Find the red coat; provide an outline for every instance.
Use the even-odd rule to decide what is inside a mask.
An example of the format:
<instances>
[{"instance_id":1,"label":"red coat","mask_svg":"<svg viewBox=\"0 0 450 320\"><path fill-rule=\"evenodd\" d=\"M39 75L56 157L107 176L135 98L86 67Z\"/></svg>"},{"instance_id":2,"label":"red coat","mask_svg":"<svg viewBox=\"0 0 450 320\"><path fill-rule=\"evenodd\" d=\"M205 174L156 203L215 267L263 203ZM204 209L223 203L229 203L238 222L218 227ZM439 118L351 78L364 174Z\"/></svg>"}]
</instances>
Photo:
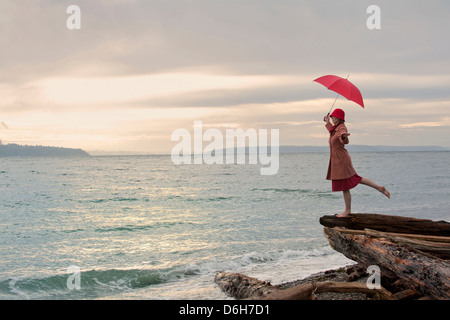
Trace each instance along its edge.
<instances>
[{"instance_id":1,"label":"red coat","mask_svg":"<svg viewBox=\"0 0 450 320\"><path fill-rule=\"evenodd\" d=\"M331 135L329 139L330 151L330 158L326 180L340 180L350 178L356 174L355 168L354 170L352 163L350 156L348 152L345 148L345 144L349 143L348 137L342 140L342 134L348 132L346 127L343 122L336 127L335 131ZM331 123L327 122L326 127L329 131L332 127Z\"/></svg>"}]
</instances>

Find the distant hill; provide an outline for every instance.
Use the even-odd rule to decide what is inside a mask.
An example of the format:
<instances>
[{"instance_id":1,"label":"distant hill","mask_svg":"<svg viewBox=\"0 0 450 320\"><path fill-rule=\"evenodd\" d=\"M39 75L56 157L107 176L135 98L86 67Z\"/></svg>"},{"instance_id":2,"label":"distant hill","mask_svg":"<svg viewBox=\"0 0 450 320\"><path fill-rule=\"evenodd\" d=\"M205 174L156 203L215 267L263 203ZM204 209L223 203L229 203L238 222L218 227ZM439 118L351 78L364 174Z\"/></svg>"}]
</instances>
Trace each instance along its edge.
<instances>
[{"instance_id":1,"label":"distant hill","mask_svg":"<svg viewBox=\"0 0 450 320\"><path fill-rule=\"evenodd\" d=\"M13 144L5 144L7 145L0 144L0 157L16 156L31 157L85 157L90 156L88 153L81 149L76 149L59 147L43 146L33 146Z\"/></svg>"},{"instance_id":2,"label":"distant hill","mask_svg":"<svg viewBox=\"0 0 450 320\"><path fill-rule=\"evenodd\" d=\"M349 152L421 152L450 151L450 148L445 148L438 146L379 146L357 145L348 145L346 147ZM279 153L282 154L310 153L325 153L329 152L329 146L279 146ZM257 152L258 149L255 147L245 147L246 153L252 153ZM224 149L223 152L225 154L227 149ZM267 151L270 153L270 146Z\"/></svg>"},{"instance_id":3,"label":"distant hill","mask_svg":"<svg viewBox=\"0 0 450 320\"><path fill-rule=\"evenodd\" d=\"M403 152L440 151L450 151L450 148L445 148L438 146L385 146L381 145L379 146L357 145L349 145L345 148L351 152ZM325 152L329 152L329 146L280 146L280 153L304 153Z\"/></svg>"}]
</instances>

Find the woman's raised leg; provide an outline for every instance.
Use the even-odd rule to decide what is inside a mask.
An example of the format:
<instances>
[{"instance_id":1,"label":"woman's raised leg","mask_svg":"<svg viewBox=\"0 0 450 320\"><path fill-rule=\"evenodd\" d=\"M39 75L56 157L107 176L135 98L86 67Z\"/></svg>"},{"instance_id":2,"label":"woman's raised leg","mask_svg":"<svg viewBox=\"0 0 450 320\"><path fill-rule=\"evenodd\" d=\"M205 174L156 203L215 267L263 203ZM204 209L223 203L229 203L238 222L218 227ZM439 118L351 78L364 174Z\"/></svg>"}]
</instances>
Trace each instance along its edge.
<instances>
[{"instance_id":1,"label":"woman's raised leg","mask_svg":"<svg viewBox=\"0 0 450 320\"><path fill-rule=\"evenodd\" d=\"M384 186L380 186L375 183L369 179L365 178L362 178L361 183L365 185L369 186L377 190L382 193L387 197L390 198L390 194Z\"/></svg>"}]
</instances>

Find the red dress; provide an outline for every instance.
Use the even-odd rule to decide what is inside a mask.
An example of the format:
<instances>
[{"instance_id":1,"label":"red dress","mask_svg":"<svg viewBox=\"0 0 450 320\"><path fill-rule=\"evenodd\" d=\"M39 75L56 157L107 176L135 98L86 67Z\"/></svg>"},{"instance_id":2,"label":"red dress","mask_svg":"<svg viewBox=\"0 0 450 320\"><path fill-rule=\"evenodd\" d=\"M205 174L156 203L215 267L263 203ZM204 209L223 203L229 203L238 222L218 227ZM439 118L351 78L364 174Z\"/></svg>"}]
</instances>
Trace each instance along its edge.
<instances>
[{"instance_id":1,"label":"red dress","mask_svg":"<svg viewBox=\"0 0 450 320\"><path fill-rule=\"evenodd\" d=\"M357 174L355 174L355 175L349 178L340 180L332 180L332 191L343 191L351 189L355 187L361 182L362 178Z\"/></svg>"}]
</instances>

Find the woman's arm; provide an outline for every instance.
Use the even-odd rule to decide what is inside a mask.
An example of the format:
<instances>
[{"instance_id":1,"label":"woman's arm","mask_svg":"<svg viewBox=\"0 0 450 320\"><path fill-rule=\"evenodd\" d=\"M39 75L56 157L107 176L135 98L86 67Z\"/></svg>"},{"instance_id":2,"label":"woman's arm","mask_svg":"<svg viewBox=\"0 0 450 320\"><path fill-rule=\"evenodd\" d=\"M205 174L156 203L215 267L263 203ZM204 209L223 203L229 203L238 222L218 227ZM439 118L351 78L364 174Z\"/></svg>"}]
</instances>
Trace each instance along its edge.
<instances>
[{"instance_id":1,"label":"woman's arm","mask_svg":"<svg viewBox=\"0 0 450 320\"><path fill-rule=\"evenodd\" d=\"M330 130L333 126L330 122L329 123L328 121L325 125L326 128L329 132Z\"/></svg>"},{"instance_id":2,"label":"woman's arm","mask_svg":"<svg viewBox=\"0 0 450 320\"><path fill-rule=\"evenodd\" d=\"M348 136L350 136L350 133L346 133L344 134L340 137L340 138L343 144L349 144L349 141Z\"/></svg>"},{"instance_id":3,"label":"woman's arm","mask_svg":"<svg viewBox=\"0 0 450 320\"><path fill-rule=\"evenodd\" d=\"M339 141L343 144L347 144L349 143L349 139L348 138L351 134L349 133L345 127L343 127L338 130L337 134L339 138Z\"/></svg>"},{"instance_id":4,"label":"woman's arm","mask_svg":"<svg viewBox=\"0 0 450 320\"><path fill-rule=\"evenodd\" d=\"M325 116L323 120L324 120L326 129L329 131L333 126L330 122L329 119L330 121L330 115L328 114L329 115Z\"/></svg>"}]
</instances>

